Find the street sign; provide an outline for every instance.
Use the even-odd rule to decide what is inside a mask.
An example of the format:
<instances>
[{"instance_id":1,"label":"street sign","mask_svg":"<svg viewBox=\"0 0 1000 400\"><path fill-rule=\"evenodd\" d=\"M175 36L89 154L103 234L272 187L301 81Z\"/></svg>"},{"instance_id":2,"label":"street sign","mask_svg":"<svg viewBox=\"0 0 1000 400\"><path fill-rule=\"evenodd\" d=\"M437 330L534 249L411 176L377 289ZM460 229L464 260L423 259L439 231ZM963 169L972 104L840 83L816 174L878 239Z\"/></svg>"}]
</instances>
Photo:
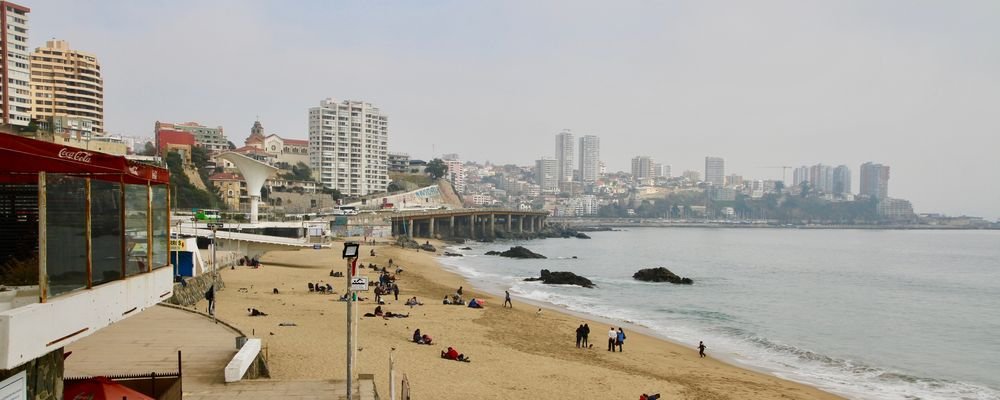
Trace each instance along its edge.
<instances>
[{"instance_id":1,"label":"street sign","mask_svg":"<svg viewBox=\"0 0 1000 400\"><path fill-rule=\"evenodd\" d=\"M368 279L367 277L355 277L351 279L350 291L369 291Z\"/></svg>"},{"instance_id":2,"label":"street sign","mask_svg":"<svg viewBox=\"0 0 1000 400\"><path fill-rule=\"evenodd\" d=\"M210 229L222 229L224 228L224 224L222 223L207 223L207 228Z\"/></svg>"}]
</instances>

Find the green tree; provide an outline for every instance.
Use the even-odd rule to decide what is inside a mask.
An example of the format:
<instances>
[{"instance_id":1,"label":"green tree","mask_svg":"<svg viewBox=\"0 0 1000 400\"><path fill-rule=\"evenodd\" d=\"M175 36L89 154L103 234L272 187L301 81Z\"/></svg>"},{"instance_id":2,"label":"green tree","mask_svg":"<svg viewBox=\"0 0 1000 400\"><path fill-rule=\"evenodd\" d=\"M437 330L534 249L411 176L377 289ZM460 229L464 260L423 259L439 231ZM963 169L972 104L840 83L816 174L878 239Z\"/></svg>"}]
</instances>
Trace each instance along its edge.
<instances>
[{"instance_id":1,"label":"green tree","mask_svg":"<svg viewBox=\"0 0 1000 400\"><path fill-rule=\"evenodd\" d=\"M447 172L448 168L444 161L438 158L436 158L426 164L425 171L434 179L439 179L444 176Z\"/></svg>"},{"instance_id":2,"label":"green tree","mask_svg":"<svg viewBox=\"0 0 1000 400\"><path fill-rule=\"evenodd\" d=\"M154 156L157 154L157 150L155 146L152 142L147 141L144 145L142 150L139 153L139 155L148 156Z\"/></svg>"},{"instance_id":3,"label":"green tree","mask_svg":"<svg viewBox=\"0 0 1000 400\"><path fill-rule=\"evenodd\" d=\"M167 166L170 172L170 181L171 187L174 191L174 202L176 207L182 209L205 208L219 208L220 201L216 193L200 189L192 184L185 171L182 158L177 152L169 152L166 156L166 160Z\"/></svg>"}]
</instances>

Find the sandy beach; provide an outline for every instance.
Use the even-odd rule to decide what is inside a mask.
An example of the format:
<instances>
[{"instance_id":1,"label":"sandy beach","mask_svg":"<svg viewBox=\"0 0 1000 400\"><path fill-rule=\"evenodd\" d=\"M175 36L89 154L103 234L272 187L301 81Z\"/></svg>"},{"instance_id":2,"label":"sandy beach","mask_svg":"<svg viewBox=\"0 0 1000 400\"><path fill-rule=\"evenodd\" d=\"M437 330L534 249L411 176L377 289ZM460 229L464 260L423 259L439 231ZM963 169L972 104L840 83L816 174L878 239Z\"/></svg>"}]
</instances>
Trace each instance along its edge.
<instances>
[{"instance_id":1,"label":"sandy beach","mask_svg":"<svg viewBox=\"0 0 1000 400\"><path fill-rule=\"evenodd\" d=\"M358 372L375 374L379 392L388 397L389 351L396 347L396 377L408 376L413 397L423 399L525 399L529 398L636 399L643 393L661 393L664 399L839 399L840 397L800 384L730 365L710 357L698 358L696 343L681 345L645 335L622 323L628 336L622 353L606 351L608 323L585 320L549 307L537 314L538 307L516 301L513 309L502 308L503 299L475 291L459 276L443 269L431 253L381 244L375 245L376 257L368 256L372 246L362 246L359 270L377 282L377 273L360 265L386 266L390 257L405 270L396 277L400 290L399 301L388 295L383 310L411 315L407 318L359 318ZM288 380L345 379L346 306L336 298L345 291L346 279L329 277L330 270L344 271L347 263L340 258L340 246L336 242L331 250L274 251L263 256L261 269L240 268L221 271L227 288L218 293L217 309L219 317L264 340L273 379ZM480 309L441 304L442 297L453 292L464 285L465 298L486 298L486 308ZM590 324L593 349L575 348L575 328L584 322ZM471 358L471 363L443 360L438 353L450 345ZM338 295L309 293L307 282L331 283ZM434 345L417 345L410 340L414 328L433 337ZM372 312L375 307L373 291L364 293L369 299L357 305L360 313ZM407 308L403 301L415 295L425 305ZM249 306L263 310L268 316L248 317L246 310ZM289 322L296 326L278 326Z\"/></svg>"}]
</instances>

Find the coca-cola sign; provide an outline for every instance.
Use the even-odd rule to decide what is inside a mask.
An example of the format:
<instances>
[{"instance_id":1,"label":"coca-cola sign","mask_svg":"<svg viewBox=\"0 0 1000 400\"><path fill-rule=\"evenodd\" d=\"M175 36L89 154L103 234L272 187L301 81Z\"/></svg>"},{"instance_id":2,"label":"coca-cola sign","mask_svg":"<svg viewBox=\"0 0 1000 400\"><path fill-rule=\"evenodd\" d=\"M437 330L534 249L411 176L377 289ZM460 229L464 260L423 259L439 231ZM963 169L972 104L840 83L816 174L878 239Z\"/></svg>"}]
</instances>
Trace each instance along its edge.
<instances>
[{"instance_id":1,"label":"coca-cola sign","mask_svg":"<svg viewBox=\"0 0 1000 400\"><path fill-rule=\"evenodd\" d=\"M58 153L58 157L75 161L87 163L91 163L92 159L93 153L88 152L80 150L71 150L67 148L62 148Z\"/></svg>"}]
</instances>

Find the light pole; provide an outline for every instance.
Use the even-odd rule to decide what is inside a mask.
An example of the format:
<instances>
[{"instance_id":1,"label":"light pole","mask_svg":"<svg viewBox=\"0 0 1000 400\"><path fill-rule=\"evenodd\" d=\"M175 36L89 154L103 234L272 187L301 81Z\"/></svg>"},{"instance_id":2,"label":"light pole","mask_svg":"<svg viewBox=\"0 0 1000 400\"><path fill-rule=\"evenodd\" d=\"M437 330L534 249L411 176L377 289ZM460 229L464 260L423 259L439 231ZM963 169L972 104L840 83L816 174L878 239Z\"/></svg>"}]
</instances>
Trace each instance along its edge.
<instances>
[{"instance_id":1,"label":"light pole","mask_svg":"<svg viewBox=\"0 0 1000 400\"><path fill-rule=\"evenodd\" d=\"M347 284L346 288L347 292L347 344L346 361L347 399L353 399L353 379L354 359L355 355L354 348L356 345L353 339L353 331L354 319L353 310L356 296L351 287L352 280L355 274L356 263L359 252L359 244L352 242L345 242L342 257L348 261L346 277L347 277Z\"/></svg>"},{"instance_id":2,"label":"light pole","mask_svg":"<svg viewBox=\"0 0 1000 400\"><path fill-rule=\"evenodd\" d=\"M215 286L217 285L218 279L218 270L216 260L217 236L217 225L211 223L212 235L211 243L212 245L212 255L213 277L213 282L212 286L213 294L213 298L211 308L211 314L213 319L213 323L217 323L215 309L216 294L214 293L216 290Z\"/></svg>"}]
</instances>

